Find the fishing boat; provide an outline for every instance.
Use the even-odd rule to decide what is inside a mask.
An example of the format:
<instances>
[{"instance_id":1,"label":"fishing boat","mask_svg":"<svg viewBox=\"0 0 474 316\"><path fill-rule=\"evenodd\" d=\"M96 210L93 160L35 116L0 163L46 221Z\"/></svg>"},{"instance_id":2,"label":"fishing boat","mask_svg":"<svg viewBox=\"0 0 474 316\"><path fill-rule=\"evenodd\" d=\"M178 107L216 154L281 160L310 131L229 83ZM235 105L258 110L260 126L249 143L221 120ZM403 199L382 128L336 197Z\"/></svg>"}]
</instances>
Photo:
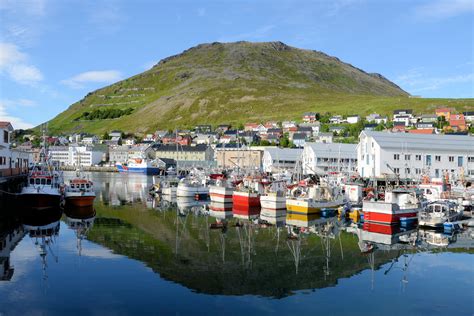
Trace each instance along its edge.
<instances>
[{"instance_id":1,"label":"fishing boat","mask_svg":"<svg viewBox=\"0 0 474 316\"><path fill-rule=\"evenodd\" d=\"M94 189L93 182L83 177L77 177L70 180L69 184L65 187L65 197L66 205L82 207L92 206L96 195Z\"/></svg>"},{"instance_id":2,"label":"fishing boat","mask_svg":"<svg viewBox=\"0 0 474 316\"><path fill-rule=\"evenodd\" d=\"M152 174L159 174L160 170L157 160L152 160L145 157L139 156L134 157L130 157L125 164L120 162L116 163L116 167L118 172L125 173L139 173L151 175Z\"/></svg>"},{"instance_id":3,"label":"fishing boat","mask_svg":"<svg viewBox=\"0 0 474 316\"><path fill-rule=\"evenodd\" d=\"M288 212L303 214L319 214L322 210L337 209L345 204L344 196L339 191L337 187L332 187L325 185L315 185L307 188L297 189L292 191L292 195L297 197L287 198L286 201L286 207Z\"/></svg>"},{"instance_id":4,"label":"fishing boat","mask_svg":"<svg viewBox=\"0 0 474 316\"><path fill-rule=\"evenodd\" d=\"M423 207L421 198L417 190L399 188L394 190L385 192L385 201L363 201L363 206L364 222L374 222L384 224L394 224L399 223L402 217L408 218L417 217L419 212Z\"/></svg>"},{"instance_id":5,"label":"fishing boat","mask_svg":"<svg viewBox=\"0 0 474 316\"><path fill-rule=\"evenodd\" d=\"M247 177L240 183L239 183L233 193L232 199L233 205L239 205L245 207L260 207L260 196L263 191L263 183L261 177Z\"/></svg>"},{"instance_id":6,"label":"fishing boat","mask_svg":"<svg viewBox=\"0 0 474 316\"><path fill-rule=\"evenodd\" d=\"M62 195L61 191L63 182L62 173L57 170L51 163L46 153L46 149L44 146L40 154L40 161L34 164L29 173L26 186L22 188L19 198L22 206L32 210L41 210L54 208L58 208L60 204Z\"/></svg>"},{"instance_id":7,"label":"fishing boat","mask_svg":"<svg viewBox=\"0 0 474 316\"><path fill-rule=\"evenodd\" d=\"M462 218L463 214L463 208L456 203L451 201L445 200L439 200L441 201L432 202L426 206L426 208L419 213L419 217L418 221L420 226L438 227L442 227L444 223L456 221Z\"/></svg>"},{"instance_id":8,"label":"fishing boat","mask_svg":"<svg viewBox=\"0 0 474 316\"><path fill-rule=\"evenodd\" d=\"M176 189L176 193L177 197L193 197L193 198L197 195L205 195L209 194L209 189L210 188L206 187L205 182L197 178L196 178L190 177L192 178L184 178L180 180L178 184Z\"/></svg>"},{"instance_id":9,"label":"fishing boat","mask_svg":"<svg viewBox=\"0 0 474 316\"><path fill-rule=\"evenodd\" d=\"M261 207L270 210L286 210L286 182L282 181L274 181L270 186L265 187L265 193L260 196L260 201Z\"/></svg>"},{"instance_id":10,"label":"fishing boat","mask_svg":"<svg viewBox=\"0 0 474 316\"><path fill-rule=\"evenodd\" d=\"M212 202L225 203L232 203L233 191L234 193L234 188L226 179L222 178L217 178L216 181L215 185L210 186L209 189L209 195Z\"/></svg>"}]
</instances>

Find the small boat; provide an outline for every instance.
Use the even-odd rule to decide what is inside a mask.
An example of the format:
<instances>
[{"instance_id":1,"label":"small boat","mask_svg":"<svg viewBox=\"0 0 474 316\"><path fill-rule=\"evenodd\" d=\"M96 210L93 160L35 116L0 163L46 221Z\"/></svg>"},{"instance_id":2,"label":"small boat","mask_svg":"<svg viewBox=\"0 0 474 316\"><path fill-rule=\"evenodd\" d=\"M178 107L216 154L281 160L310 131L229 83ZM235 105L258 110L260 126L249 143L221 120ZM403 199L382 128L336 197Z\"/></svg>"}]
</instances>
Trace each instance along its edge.
<instances>
[{"instance_id":1,"label":"small boat","mask_svg":"<svg viewBox=\"0 0 474 316\"><path fill-rule=\"evenodd\" d=\"M209 195L212 202L223 203L232 203L232 199L234 190L234 187L227 182L225 178L219 178L218 180L217 178L215 185L211 185L209 188Z\"/></svg>"},{"instance_id":2,"label":"small boat","mask_svg":"<svg viewBox=\"0 0 474 316\"><path fill-rule=\"evenodd\" d=\"M57 171L55 167L51 164L49 159L46 154L46 150L44 146L40 154L40 161L34 164L29 173L26 186L22 188L19 198L22 206L27 208L30 210L41 210L55 208L59 208L62 195L61 189L63 181L61 172Z\"/></svg>"},{"instance_id":3,"label":"small boat","mask_svg":"<svg viewBox=\"0 0 474 316\"><path fill-rule=\"evenodd\" d=\"M461 219L463 215L463 211L461 206L454 202L445 200L439 200L441 201L432 202L428 204L424 210L420 212L418 221L420 226L438 227L442 227L445 222L452 222Z\"/></svg>"},{"instance_id":4,"label":"small boat","mask_svg":"<svg viewBox=\"0 0 474 316\"><path fill-rule=\"evenodd\" d=\"M324 185L314 185L316 186L311 186L305 190L302 190L300 195L296 197L286 199L286 207L288 212L303 214L319 214L322 210L337 209L345 204L344 198L337 188Z\"/></svg>"},{"instance_id":5,"label":"small boat","mask_svg":"<svg viewBox=\"0 0 474 316\"><path fill-rule=\"evenodd\" d=\"M201 182L198 178L184 178L179 181L176 191L177 198L178 197L190 197L194 198L198 193L198 195L205 194L209 194L209 189L202 180Z\"/></svg>"},{"instance_id":6,"label":"small boat","mask_svg":"<svg viewBox=\"0 0 474 316\"><path fill-rule=\"evenodd\" d=\"M66 205L82 207L87 207L92 206L96 195L94 191L93 182L83 177L78 177L71 179L65 190L65 197Z\"/></svg>"},{"instance_id":7,"label":"small boat","mask_svg":"<svg viewBox=\"0 0 474 316\"><path fill-rule=\"evenodd\" d=\"M385 224L395 224L400 222L400 218L404 217L407 218L417 217L420 210L422 210L422 201L419 194L419 191L400 188L385 192L385 201L363 201L363 205L364 221L369 222L373 222Z\"/></svg>"},{"instance_id":8,"label":"small boat","mask_svg":"<svg viewBox=\"0 0 474 316\"><path fill-rule=\"evenodd\" d=\"M271 185L266 188L264 194L260 196L260 201L261 207L270 210L286 210L286 181L274 181Z\"/></svg>"}]
</instances>

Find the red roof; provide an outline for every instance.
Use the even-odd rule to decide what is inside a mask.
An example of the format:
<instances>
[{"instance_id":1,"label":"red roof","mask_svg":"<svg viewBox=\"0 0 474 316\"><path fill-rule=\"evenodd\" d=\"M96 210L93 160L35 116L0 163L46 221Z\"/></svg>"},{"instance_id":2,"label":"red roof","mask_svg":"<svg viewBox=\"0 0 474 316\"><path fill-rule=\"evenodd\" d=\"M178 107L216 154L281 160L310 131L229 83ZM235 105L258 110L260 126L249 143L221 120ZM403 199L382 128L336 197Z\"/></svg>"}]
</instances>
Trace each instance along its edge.
<instances>
[{"instance_id":1,"label":"red roof","mask_svg":"<svg viewBox=\"0 0 474 316\"><path fill-rule=\"evenodd\" d=\"M441 112L450 112L454 110L451 108L445 107L441 107L443 108L437 108L435 111L436 113Z\"/></svg>"},{"instance_id":2,"label":"red roof","mask_svg":"<svg viewBox=\"0 0 474 316\"><path fill-rule=\"evenodd\" d=\"M408 130L408 133L417 134L434 134L434 129L417 129L413 130Z\"/></svg>"},{"instance_id":3,"label":"red roof","mask_svg":"<svg viewBox=\"0 0 474 316\"><path fill-rule=\"evenodd\" d=\"M10 122L4 121L0 121L0 128L9 128L7 127L12 126Z\"/></svg>"}]
</instances>

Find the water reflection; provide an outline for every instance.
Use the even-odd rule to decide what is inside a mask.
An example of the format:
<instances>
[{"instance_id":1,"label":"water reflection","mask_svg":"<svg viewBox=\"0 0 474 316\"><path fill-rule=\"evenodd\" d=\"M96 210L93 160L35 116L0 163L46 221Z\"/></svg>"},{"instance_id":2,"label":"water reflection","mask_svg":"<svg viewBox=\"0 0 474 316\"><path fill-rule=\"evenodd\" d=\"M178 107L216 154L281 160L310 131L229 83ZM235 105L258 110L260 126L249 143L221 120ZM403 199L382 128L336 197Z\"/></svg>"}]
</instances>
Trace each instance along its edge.
<instances>
[{"instance_id":1,"label":"water reflection","mask_svg":"<svg viewBox=\"0 0 474 316\"><path fill-rule=\"evenodd\" d=\"M140 294L139 301L157 304L164 309L170 303L177 310L183 310L177 288L190 290L187 295L198 293L217 295L215 299L224 300L224 296L240 310L244 309L234 296L255 297L261 304L271 302L259 300L263 297L283 299L292 309L287 309L275 300L270 300L281 313L304 312L297 303L305 300L302 293L314 293L305 308L314 311L314 300L326 296L326 301L318 300L317 307L328 313L340 307L329 304L331 297L343 297L355 307L368 293L373 299L372 304L382 308L388 294L402 308L409 308L402 303L407 299L414 300L430 314L432 306L420 297L432 289L423 285L420 278L433 269L429 263L444 253L448 259L461 253L468 257L466 263L472 262L473 232L471 228L449 235L434 231L403 227L377 225L331 216L283 214L263 210L235 208L230 205L183 199L161 198L148 200L146 184L149 178L143 176L134 180L141 192L131 192L122 188L124 180L115 179L118 175L93 175L102 200L98 200L93 208L74 208L42 215L38 218L28 216L1 222L0 277L17 287L21 287L22 282L36 280L35 270L25 273L25 277L16 279L11 261L20 246L27 241L35 246L35 256L41 260L43 280L58 273L62 268L66 276L77 267L72 259L84 261L78 286L90 289L98 299L111 300L105 293L111 293L131 305L131 297L123 294L125 285L132 291ZM467 296L473 285L455 282L454 273L459 273L456 266L446 265L442 273L427 276ZM198 306L207 306L204 302L212 296L186 296ZM156 303L156 293L163 295L169 291L175 295L160 303ZM409 293L406 298L391 289L392 284ZM62 294L59 289L66 285L64 280L56 278L59 300ZM87 261L87 252L93 249L100 254ZM464 278L474 277L473 268L467 268ZM61 262L58 262L58 243L61 250ZM63 228L59 229L61 216ZM381 310L373 307L373 313ZM142 270L143 264L150 269ZM113 198L121 203L112 203ZM425 254L430 260L423 260Z\"/></svg>"}]
</instances>

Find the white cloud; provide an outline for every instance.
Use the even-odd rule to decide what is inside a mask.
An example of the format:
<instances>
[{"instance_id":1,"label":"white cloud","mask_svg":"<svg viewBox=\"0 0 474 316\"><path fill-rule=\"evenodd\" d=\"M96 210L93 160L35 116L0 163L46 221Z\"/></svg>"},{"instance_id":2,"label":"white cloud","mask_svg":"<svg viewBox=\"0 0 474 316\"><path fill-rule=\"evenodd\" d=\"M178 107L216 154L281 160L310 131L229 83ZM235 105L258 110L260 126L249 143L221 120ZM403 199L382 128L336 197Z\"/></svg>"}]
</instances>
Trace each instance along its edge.
<instances>
[{"instance_id":1,"label":"white cloud","mask_svg":"<svg viewBox=\"0 0 474 316\"><path fill-rule=\"evenodd\" d=\"M86 84L91 83L112 83L118 81L122 78L122 73L116 70L97 70L95 71L89 71L81 73L68 79L62 80L61 83L70 86L68 87L79 89L85 87Z\"/></svg>"},{"instance_id":2,"label":"white cloud","mask_svg":"<svg viewBox=\"0 0 474 316\"><path fill-rule=\"evenodd\" d=\"M470 83L474 84L474 73L463 74L453 75L442 77L431 77L426 75L422 73L422 68L415 68L410 70L406 73L397 77L394 81L399 85L405 88L411 92L415 92L432 91L436 90L448 85L455 84L467 83L472 82Z\"/></svg>"},{"instance_id":3,"label":"white cloud","mask_svg":"<svg viewBox=\"0 0 474 316\"><path fill-rule=\"evenodd\" d=\"M14 81L21 84L27 84L32 85L38 82L43 80L43 76L40 70L35 66L28 63L28 56L24 53L19 50L18 46L10 43L0 43L0 73L5 73Z\"/></svg>"},{"instance_id":4,"label":"white cloud","mask_svg":"<svg viewBox=\"0 0 474 316\"><path fill-rule=\"evenodd\" d=\"M27 14L33 16L41 16L45 14L46 8L46 0L24 0L20 1L16 0L0 0L0 10L4 10L13 13L18 13Z\"/></svg>"},{"instance_id":5,"label":"white cloud","mask_svg":"<svg viewBox=\"0 0 474 316\"><path fill-rule=\"evenodd\" d=\"M435 0L419 6L415 8L415 13L417 17L424 18L444 19L468 13L474 12L474 1L470 0Z\"/></svg>"},{"instance_id":6,"label":"white cloud","mask_svg":"<svg viewBox=\"0 0 474 316\"><path fill-rule=\"evenodd\" d=\"M15 129L25 129L32 128L33 124L26 122L21 118L9 115L7 111L9 107L9 106L2 101L0 101L0 121L6 121L11 122L11 123Z\"/></svg>"}]
</instances>

